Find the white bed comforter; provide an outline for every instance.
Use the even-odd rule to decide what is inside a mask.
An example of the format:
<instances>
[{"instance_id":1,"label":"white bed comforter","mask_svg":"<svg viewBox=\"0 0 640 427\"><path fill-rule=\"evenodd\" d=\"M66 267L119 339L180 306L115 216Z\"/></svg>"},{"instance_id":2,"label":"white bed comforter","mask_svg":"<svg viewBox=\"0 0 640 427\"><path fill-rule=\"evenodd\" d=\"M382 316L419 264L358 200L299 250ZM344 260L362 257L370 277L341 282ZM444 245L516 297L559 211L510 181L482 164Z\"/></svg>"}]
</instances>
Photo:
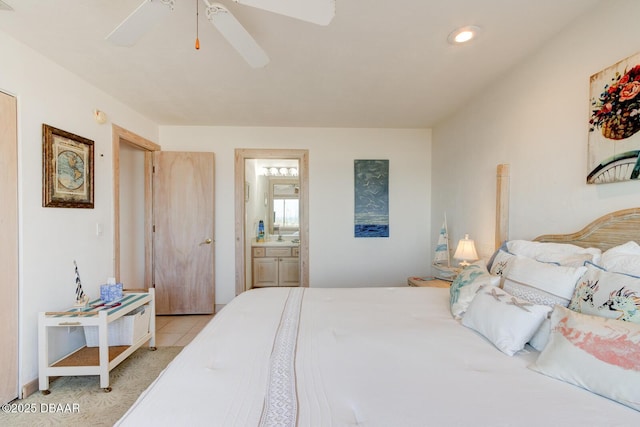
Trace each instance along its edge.
<instances>
[{"instance_id":1,"label":"white bed comforter","mask_svg":"<svg viewBox=\"0 0 640 427\"><path fill-rule=\"evenodd\" d=\"M447 288L365 288L335 289L272 288L247 291L228 304L176 358L116 425L123 426L257 426L261 425L326 426L640 426L640 413L571 385L547 377L526 368L538 355L533 349L509 358L483 338L454 320L449 312Z\"/></svg>"}]
</instances>

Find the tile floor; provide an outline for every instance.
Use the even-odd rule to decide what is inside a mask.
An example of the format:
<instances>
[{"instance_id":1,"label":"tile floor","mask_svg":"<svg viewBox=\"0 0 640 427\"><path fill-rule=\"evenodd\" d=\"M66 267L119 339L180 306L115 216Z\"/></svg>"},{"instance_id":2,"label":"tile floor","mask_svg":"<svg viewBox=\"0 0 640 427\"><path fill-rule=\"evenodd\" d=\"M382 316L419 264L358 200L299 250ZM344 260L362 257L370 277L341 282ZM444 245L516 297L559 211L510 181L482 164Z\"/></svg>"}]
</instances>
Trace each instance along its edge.
<instances>
[{"instance_id":1,"label":"tile floor","mask_svg":"<svg viewBox=\"0 0 640 427\"><path fill-rule=\"evenodd\" d=\"M212 313L211 315L188 315L166 316L156 316L156 344L158 347L165 346L186 346L214 316Z\"/></svg>"}]
</instances>

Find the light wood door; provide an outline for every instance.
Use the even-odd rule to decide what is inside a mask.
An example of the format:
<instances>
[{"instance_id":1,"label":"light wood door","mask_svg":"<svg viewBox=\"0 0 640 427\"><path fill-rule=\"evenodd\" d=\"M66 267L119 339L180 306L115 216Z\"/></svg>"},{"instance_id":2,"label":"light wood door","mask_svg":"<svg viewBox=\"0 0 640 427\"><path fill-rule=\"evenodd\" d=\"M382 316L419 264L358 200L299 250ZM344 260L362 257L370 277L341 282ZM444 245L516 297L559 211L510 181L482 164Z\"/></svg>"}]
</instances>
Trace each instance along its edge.
<instances>
[{"instance_id":1,"label":"light wood door","mask_svg":"<svg viewBox=\"0 0 640 427\"><path fill-rule=\"evenodd\" d=\"M214 153L154 152L153 194L154 280L157 301L156 310L158 314L210 314L214 312Z\"/></svg>"},{"instance_id":2,"label":"light wood door","mask_svg":"<svg viewBox=\"0 0 640 427\"><path fill-rule=\"evenodd\" d=\"M0 312L0 339L2 343L2 351L0 351L0 400L2 404L6 403L18 397L18 222L17 191L17 117L16 98L0 92L0 183L0 201L0 236L0 268L3 278L0 282L1 307Z\"/></svg>"}]
</instances>

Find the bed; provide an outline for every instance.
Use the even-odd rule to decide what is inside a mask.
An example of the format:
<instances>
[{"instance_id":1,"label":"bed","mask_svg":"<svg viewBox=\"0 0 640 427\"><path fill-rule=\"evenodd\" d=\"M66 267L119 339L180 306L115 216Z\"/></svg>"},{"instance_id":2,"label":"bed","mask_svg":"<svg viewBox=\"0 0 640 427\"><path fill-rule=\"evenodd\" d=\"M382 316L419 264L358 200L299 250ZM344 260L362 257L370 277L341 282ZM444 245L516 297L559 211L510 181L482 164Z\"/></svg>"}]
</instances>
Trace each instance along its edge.
<instances>
[{"instance_id":1,"label":"bed","mask_svg":"<svg viewBox=\"0 0 640 427\"><path fill-rule=\"evenodd\" d=\"M117 426L164 425L251 426L470 426L538 426L542 425L575 426L637 426L640 422L640 399L634 400L640 393L640 353L626 345L626 355L633 365L609 386L623 391L622 403L553 377L542 364L535 369L541 355L548 353L552 370L555 361L547 347L540 353L529 344L509 357L489 337L463 322L491 318L492 309L480 313L480 290L472 300L462 320L453 318L452 290L439 288L392 287L388 288L275 288L250 290L236 297L184 349L118 422ZM539 243L568 243L607 250L629 240L640 241L640 209L631 209L610 214L571 235L540 236ZM627 337L640 346L640 335L631 330ZM500 286L481 286L482 291L501 292ZM625 327L633 323L615 320ZM482 296L488 305L492 297Z\"/></svg>"}]
</instances>

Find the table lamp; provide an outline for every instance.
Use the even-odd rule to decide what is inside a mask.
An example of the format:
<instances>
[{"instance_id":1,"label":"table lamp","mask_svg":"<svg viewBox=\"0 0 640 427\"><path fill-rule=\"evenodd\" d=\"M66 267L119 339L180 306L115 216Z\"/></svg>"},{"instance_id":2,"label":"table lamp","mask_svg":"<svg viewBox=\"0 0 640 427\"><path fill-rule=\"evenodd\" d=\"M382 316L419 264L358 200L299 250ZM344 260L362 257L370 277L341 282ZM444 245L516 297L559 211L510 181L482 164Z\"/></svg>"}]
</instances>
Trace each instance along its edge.
<instances>
[{"instance_id":1,"label":"table lamp","mask_svg":"<svg viewBox=\"0 0 640 427\"><path fill-rule=\"evenodd\" d=\"M468 234L465 234L464 239L459 240L456 250L454 254L454 259L460 260L460 266L465 267L469 265L469 261L474 261L478 259L478 256L475 247L474 241L470 239Z\"/></svg>"}]
</instances>

